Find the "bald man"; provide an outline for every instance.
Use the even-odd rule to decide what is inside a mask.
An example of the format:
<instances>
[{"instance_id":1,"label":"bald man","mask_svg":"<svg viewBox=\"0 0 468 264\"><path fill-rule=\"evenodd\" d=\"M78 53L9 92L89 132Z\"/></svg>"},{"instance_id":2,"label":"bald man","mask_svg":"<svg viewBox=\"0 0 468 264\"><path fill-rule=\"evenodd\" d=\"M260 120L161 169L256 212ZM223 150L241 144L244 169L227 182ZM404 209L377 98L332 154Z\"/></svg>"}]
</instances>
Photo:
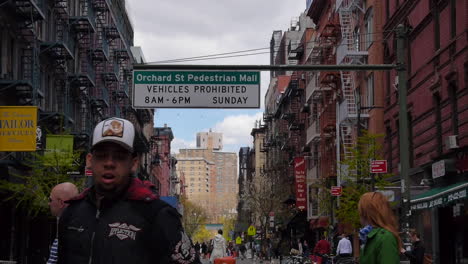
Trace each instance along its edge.
<instances>
[{"instance_id":1,"label":"bald man","mask_svg":"<svg viewBox=\"0 0 468 264\"><path fill-rule=\"evenodd\" d=\"M69 182L64 182L66 183L61 183L57 185L53 188L49 197L49 205L51 213L55 217L59 218L65 209L69 205L65 201L69 200L78 195L78 189L74 184ZM47 264L52 264L57 263L58 238L55 238L50 250L49 260L48 258Z\"/></svg>"},{"instance_id":2,"label":"bald man","mask_svg":"<svg viewBox=\"0 0 468 264\"><path fill-rule=\"evenodd\" d=\"M68 182L64 182L57 185L52 189L49 199L49 204L50 210L53 216L60 217L60 216L64 210L68 205L65 201L69 200L74 197L78 195L78 190L76 186L72 183Z\"/></svg>"}]
</instances>

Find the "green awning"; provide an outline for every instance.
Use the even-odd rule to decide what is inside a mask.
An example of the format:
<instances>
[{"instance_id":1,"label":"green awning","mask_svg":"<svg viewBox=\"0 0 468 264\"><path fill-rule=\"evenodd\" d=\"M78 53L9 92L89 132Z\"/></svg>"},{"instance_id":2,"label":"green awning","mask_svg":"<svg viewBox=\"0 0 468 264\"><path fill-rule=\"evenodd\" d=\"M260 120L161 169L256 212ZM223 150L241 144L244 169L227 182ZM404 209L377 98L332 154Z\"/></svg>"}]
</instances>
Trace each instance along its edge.
<instances>
[{"instance_id":1,"label":"green awning","mask_svg":"<svg viewBox=\"0 0 468 264\"><path fill-rule=\"evenodd\" d=\"M468 182L462 182L447 186L434 188L415 197L411 201L411 210L418 210L427 209L440 206L445 206L453 202L460 201L467 198Z\"/></svg>"}]
</instances>

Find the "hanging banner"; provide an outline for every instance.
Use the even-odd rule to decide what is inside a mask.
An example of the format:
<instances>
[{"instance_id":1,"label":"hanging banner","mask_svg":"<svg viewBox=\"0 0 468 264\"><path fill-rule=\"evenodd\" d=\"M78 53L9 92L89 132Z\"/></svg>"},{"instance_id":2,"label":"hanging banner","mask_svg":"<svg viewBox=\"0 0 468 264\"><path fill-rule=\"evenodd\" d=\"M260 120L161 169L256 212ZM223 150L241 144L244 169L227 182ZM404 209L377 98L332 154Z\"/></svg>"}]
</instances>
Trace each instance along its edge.
<instances>
[{"instance_id":1,"label":"hanging banner","mask_svg":"<svg viewBox=\"0 0 468 264\"><path fill-rule=\"evenodd\" d=\"M36 144L37 110L37 106L0 106L0 151L36 151Z\"/></svg>"},{"instance_id":2,"label":"hanging banner","mask_svg":"<svg viewBox=\"0 0 468 264\"><path fill-rule=\"evenodd\" d=\"M294 160L294 174L295 178L296 198L296 207L300 210L305 210L306 208L307 203L306 180L306 170L305 161L304 157L295 157Z\"/></svg>"},{"instance_id":3,"label":"hanging banner","mask_svg":"<svg viewBox=\"0 0 468 264\"><path fill-rule=\"evenodd\" d=\"M56 166L62 164L62 165L67 164L72 164L73 160L73 139L74 139L73 135L46 135L46 150L44 154L47 161L46 165L51 166Z\"/></svg>"}]
</instances>

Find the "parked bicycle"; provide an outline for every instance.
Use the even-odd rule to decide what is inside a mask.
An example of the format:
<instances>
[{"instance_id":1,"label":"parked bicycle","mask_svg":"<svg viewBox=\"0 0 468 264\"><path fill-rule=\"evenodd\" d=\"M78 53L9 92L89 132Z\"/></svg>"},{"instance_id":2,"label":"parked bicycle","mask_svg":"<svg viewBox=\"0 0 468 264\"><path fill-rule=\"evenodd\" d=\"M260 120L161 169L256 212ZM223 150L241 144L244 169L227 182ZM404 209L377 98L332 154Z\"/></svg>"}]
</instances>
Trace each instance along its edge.
<instances>
[{"instance_id":1,"label":"parked bicycle","mask_svg":"<svg viewBox=\"0 0 468 264\"><path fill-rule=\"evenodd\" d=\"M284 264L312 264L310 258L302 256L303 255L293 255L286 257L284 260Z\"/></svg>"}]
</instances>

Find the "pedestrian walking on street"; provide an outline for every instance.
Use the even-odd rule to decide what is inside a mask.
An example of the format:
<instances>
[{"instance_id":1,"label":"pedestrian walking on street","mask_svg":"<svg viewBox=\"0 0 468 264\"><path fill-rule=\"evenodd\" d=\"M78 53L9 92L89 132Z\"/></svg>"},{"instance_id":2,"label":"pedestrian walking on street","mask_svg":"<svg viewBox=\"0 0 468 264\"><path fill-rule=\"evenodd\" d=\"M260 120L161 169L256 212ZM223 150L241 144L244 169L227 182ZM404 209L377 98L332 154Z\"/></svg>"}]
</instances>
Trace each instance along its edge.
<instances>
[{"instance_id":1,"label":"pedestrian walking on street","mask_svg":"<svg viewBox=\"0 0 468 264\"><path fill-rule=\"evenodd\" d=\"M197 241L194 246L195 250L198 254L201 254L200 249L200 245L198 241Z\"/></svg>"},{"instance_id":2,"label":"pedestrian walking on street","mask_svg":"<svg viewBox=\"0 0 468 264\"><path fill-rule=\"evenodd\" d=\"M322 236L322 239L317 242L314 248L313 253L314 254L318 264L325 264L328 262L328 258L330 254L331 250L331 246L329 242L326 240L326 236L324 233Z\"/></svg>"},{"instance_id":3,"label":"pedestrian walking on street","mask_svg":"<svg viewBox=\"0 0 468 264\"><path fill-rule=\"evenodd\" d=\"M65 209L68 205L67 201L79 194L77 187L72 183L68 182L64 182L57 185L52 189L49 198L49 205L51 214L57 218L57 224L60 217ZM52 264L57 263L58 252L58 231L56 237L53 242L50 249L49 260L48 258L47 264Z\"/></svg>"},{"instance_id":4,"label":"pedestrian walking on street","mask_svg":"<svg viewBox=\"0 0 468 264\"><path fill-rule=\"evenodd\" d=\"M239 257L242 261L243 260L246 258L246 247L244 243L240 245L239 248Z\"/></svg>"},{"instance_id":5,"label":"pedestrian walking on street","mask_svg":"<svg viewBox=\"0 0 468 264\"><path fill-rule=\"evenodd\" d=\"M340 259L341 260L352 257L352 245L346 234L342 234L341 237L340 241L338 243L336 254L337 255L335 259L336 259L337 263L340 263Z\"/></svg>"},{"instance_id":6,"label":"pedestrian walking on street","mask_svg":"<svg viewBox=\"0 0 468 264\"><path fill-rule=\"evenodd\" d=\"M205 259L207 255L208 251L208 247L206 243L204 241L201 246L201 249L202 257Z\"/></svg>"},{"instance_id":7,"label":"pedestrian walking on street","mask_svg":"<svg viewBox=\"0 0 468 264\"><path fill-rule=\"evenodd\" d=\"M396 264L400 263L399 255L401 246L401 242L398 231L398 225L395 217L391 209L390 204L385 196L379 192L369 192L362 195L359 202L358 207L361 223L364 227L359 232L360 239L363 245L360 257L360 264Z\"/></svg>"},{"instance_id":8,"label":"pedestrian walking on street","mask_svg":"<svg viewBox=\"0 0 468 264\"><path fill-rule=\"evenodd\" d=\"M77 197L69 201L70 205L63 213L59 225L59 250L58 263L75 264L91 263L96 264L111 263L115 264L140 263L171 263L178 264L199 263L199 258L190 239L183 230L179 214L175 209L162 200L151 190L149 186L138 179L131 176L139 166L139 160L134 148L135 130L133 125L130 121L119 118L109 118L97 124L94 130L91 151L86 158L93 174L94 185L86 190Z\"/></svg>"},{"instance_id":9,"label":"pedestrian walking on street","mask_svg":"<svg viewBox=\"0 0 468 264\"><path fill-rule=\"evenodd\" d=\"M408 251L402 248L401 249L401 253L403 253L410 260L410 264L423 264L425 251L424 245L420 239L420 235L416 230L412 229L409 233L410 238L412 243L412 250Z\"/></svg>"},{"instance_id":10,"label":"pedestrian walking on street","mask_svg":"<svg viewBox=\"0 0 468 264\"><path fill-rule=\"evenodd\" d=\"M218 230L218 234L214 237L211 243L212 243L212 247L213 249L211 253L210 260L211 263L214 263L214 260L218 258L221 258L226 256L226 241L222 235L223 233L222 229Z\"/></svg>"}]
</instances>

